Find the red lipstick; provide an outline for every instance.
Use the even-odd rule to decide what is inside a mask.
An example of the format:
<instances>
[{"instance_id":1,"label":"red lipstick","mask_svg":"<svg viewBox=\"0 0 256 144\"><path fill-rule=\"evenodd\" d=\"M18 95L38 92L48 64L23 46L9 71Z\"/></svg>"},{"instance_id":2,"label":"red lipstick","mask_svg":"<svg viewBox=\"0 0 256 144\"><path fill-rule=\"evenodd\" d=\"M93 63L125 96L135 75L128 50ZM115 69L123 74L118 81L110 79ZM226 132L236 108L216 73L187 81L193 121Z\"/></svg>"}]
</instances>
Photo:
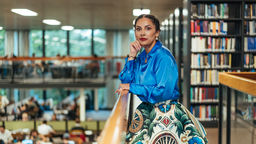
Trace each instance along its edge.
<instances>
[{"instance_id":1,"label":"red lipstick","mask_svg":"<svg viewBox=\"0 0 256 144\"><path fill-rule=\"evenodd\" d=\"M148 40L145 38L140 38L141 42L142 41Z\"/></svg>"}]
</instances>

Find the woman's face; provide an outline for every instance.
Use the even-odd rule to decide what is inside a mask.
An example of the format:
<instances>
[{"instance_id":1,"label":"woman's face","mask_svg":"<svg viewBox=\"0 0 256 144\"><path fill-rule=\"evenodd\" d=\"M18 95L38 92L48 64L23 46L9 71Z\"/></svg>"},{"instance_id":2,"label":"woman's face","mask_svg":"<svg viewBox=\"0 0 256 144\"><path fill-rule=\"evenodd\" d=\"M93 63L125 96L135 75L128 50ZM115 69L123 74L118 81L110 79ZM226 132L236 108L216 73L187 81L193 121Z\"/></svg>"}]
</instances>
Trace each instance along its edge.
<instances>
[{"instance_id":1,"label":"woman's face","mask_svg":"<svg viewBox=\"0 0 256 144\"><path fill-rule=\"evenodd\" d=\"M136 24L135 29L135 34L136 40L138 40L142 47L148 47L152 45L155 41L156 39L159 35L159 31L156 31L156 27L155 26L153 22L152 24L152 21L148 18L142 17L144 18L139 19Z\"/></svg>"}]
</instances>

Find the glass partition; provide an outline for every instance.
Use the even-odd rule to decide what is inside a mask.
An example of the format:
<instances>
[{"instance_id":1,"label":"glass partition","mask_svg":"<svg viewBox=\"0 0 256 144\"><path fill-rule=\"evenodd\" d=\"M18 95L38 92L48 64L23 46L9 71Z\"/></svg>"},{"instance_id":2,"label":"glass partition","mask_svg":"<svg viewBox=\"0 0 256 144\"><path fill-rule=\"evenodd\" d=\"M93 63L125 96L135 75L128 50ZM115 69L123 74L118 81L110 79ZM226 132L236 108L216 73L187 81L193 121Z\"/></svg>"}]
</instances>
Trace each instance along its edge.
<instances>
[{"instance_id":1,"label":"glass partition","mask_svg":"<svg viewBox=\"0 0 256 144\"><path fill-rule=\"evenodd\" d=\"M91 56L91 48L92 30L90 29L75 29L77 30L70 31L70 56Z\"/></svg>"},{"instance_id":2,"label":"glass partition","mask_svg":"<svg viewBox=\"0 0 256 144\"><path fill-rule=\"evenodd\" d=\"M53 57L58 55L62 56L66 56L67 54L67 32L63 30L46 30L45 33L45 41L46 57Z\"/></svg>"},{"instance_id":3,"label":"glass partition","mask_svg":"<svg viewBox=\"0 0 256 144\"><path fill-rule=\"evenodd\" d=\"M225 144L227 143L236 144L244 143L249 144L254 144L256 141L256 96L250 95L232 88L224 86L221 86L222 96L222 105L223 103L222 110L222 143Z\"/></svg>"}]
</instances>

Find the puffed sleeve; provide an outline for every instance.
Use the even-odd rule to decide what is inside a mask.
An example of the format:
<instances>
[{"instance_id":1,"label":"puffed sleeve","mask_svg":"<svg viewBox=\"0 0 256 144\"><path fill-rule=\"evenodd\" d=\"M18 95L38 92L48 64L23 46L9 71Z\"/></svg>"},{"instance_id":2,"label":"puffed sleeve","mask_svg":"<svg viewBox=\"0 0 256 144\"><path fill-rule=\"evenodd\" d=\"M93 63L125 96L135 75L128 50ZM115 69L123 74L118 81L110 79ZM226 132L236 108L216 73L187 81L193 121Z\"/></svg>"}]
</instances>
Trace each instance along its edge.
<instances>
[{"instance_id":1,"label":"puffed sleeve","mask_svg":"<svg viewBox=\"0 0 256 144\"><path fill-rule=\"evenodd\" d=\"M127 57L125 60L125 65L123 69L120 73L119 75L119 79L120 79L122 83L131 83L133 80L135 76L134 75L135 60L129 60L129 62Z\"/></svg>"},{"instance_id":2,"label":"puffed sleeve","mask_svg":"<svg viewBox=\"0 0 256 144\"><path fill-rule=\"evenodd\" d=\"M139 96L147 101L151 103L155 103L157 101L162 101L167 99L171 99L171 97L177 84L178 76L177 66L175 60L168 55L162 55L158 57L154 64L155 66L154 71L157 85L146 85L131 83L130 86L130 92L131 92Z\"/></svg>"}]
</instances>

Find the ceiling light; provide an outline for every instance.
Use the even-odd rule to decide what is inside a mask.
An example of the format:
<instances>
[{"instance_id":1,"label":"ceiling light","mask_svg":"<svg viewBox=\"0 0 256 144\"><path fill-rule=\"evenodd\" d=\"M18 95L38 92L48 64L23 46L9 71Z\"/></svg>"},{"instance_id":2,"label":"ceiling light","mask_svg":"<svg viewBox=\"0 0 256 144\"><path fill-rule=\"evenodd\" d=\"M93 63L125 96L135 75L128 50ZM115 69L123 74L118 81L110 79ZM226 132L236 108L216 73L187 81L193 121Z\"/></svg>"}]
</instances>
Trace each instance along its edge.
<instances>
[{"instance_id":1,"label":"ceiling light","mask_svg":"<svg viewBox=\"0 0 256 144\"><path fill-rule=\"evenodd\" d=\"M50 25L60 25L62 23L60 21L53 19L45 19L44 18L43 23Z\"/></svg>"},{"instance_id":2,"label":"ceiling light","mask_svg":"<svg viewBox=\"0 0 256 144\"><path fill-rule=\"evenodd\" d=\"M11 9L11 11L17 14L24 16L36 16L39 15L35 12L28 9Z\"/></svg>"},{"instance_id":3,"label":"ceiling light","mask_svg":"<svg viewBox=\"0 0 256 144\"><path fill-rule=\"evenodd\" d=\"M133 9L133 14L134 16L138 16L142 14L150 14L150 9Z\"/></svg>"},{"instance_id":4,"label":"ceiling light","mask_svg":"<svg viewBox=\"0 0 256 144\"><path fill-rule=\"evenodd\" d=\"M165 19L164 23L166 24L164 25L168 25L168 19Z\"/></svg>"},{"instance_id":5,"label":"ceiling light","mask_svg":"<svg viewBox=\"0 0 256 144\"><path fill-rule=\"evenodd\" d=\"M71 26L65 25L67 26L62 26L61 28L62 30L66 30L69 31L75 29L73 28L75 27Z\"/></svg>"},{"instance_id":6,"label":"ceiling light","mask_svg":"<svg viewBox=\"0 0 256 144\"><path fill-rule=\"evenodd\" d=\"M174 14L175 12L175 16L179 16L180 15L180 11L179 8L176 8Z\"/></svg>"},{"instance_id":7,"label":"ceiling light","mask_svg":"<svg viewBox=\"0 0 256 144\"><path fill-rule=\"evenodd\" d=\"M186 16L188 15L188 10L187 9L183 9L183 15Z\"/></svg>"},{"instance_id":8,"label":"ceiling light","mask_svg":"<svg viewBox=\"0 0 256 144\"><path fill-rule=\"evenodd\" d=\"M0 26L0 30L2 30L4 28Z\"/></svg>"}]
</instances>

